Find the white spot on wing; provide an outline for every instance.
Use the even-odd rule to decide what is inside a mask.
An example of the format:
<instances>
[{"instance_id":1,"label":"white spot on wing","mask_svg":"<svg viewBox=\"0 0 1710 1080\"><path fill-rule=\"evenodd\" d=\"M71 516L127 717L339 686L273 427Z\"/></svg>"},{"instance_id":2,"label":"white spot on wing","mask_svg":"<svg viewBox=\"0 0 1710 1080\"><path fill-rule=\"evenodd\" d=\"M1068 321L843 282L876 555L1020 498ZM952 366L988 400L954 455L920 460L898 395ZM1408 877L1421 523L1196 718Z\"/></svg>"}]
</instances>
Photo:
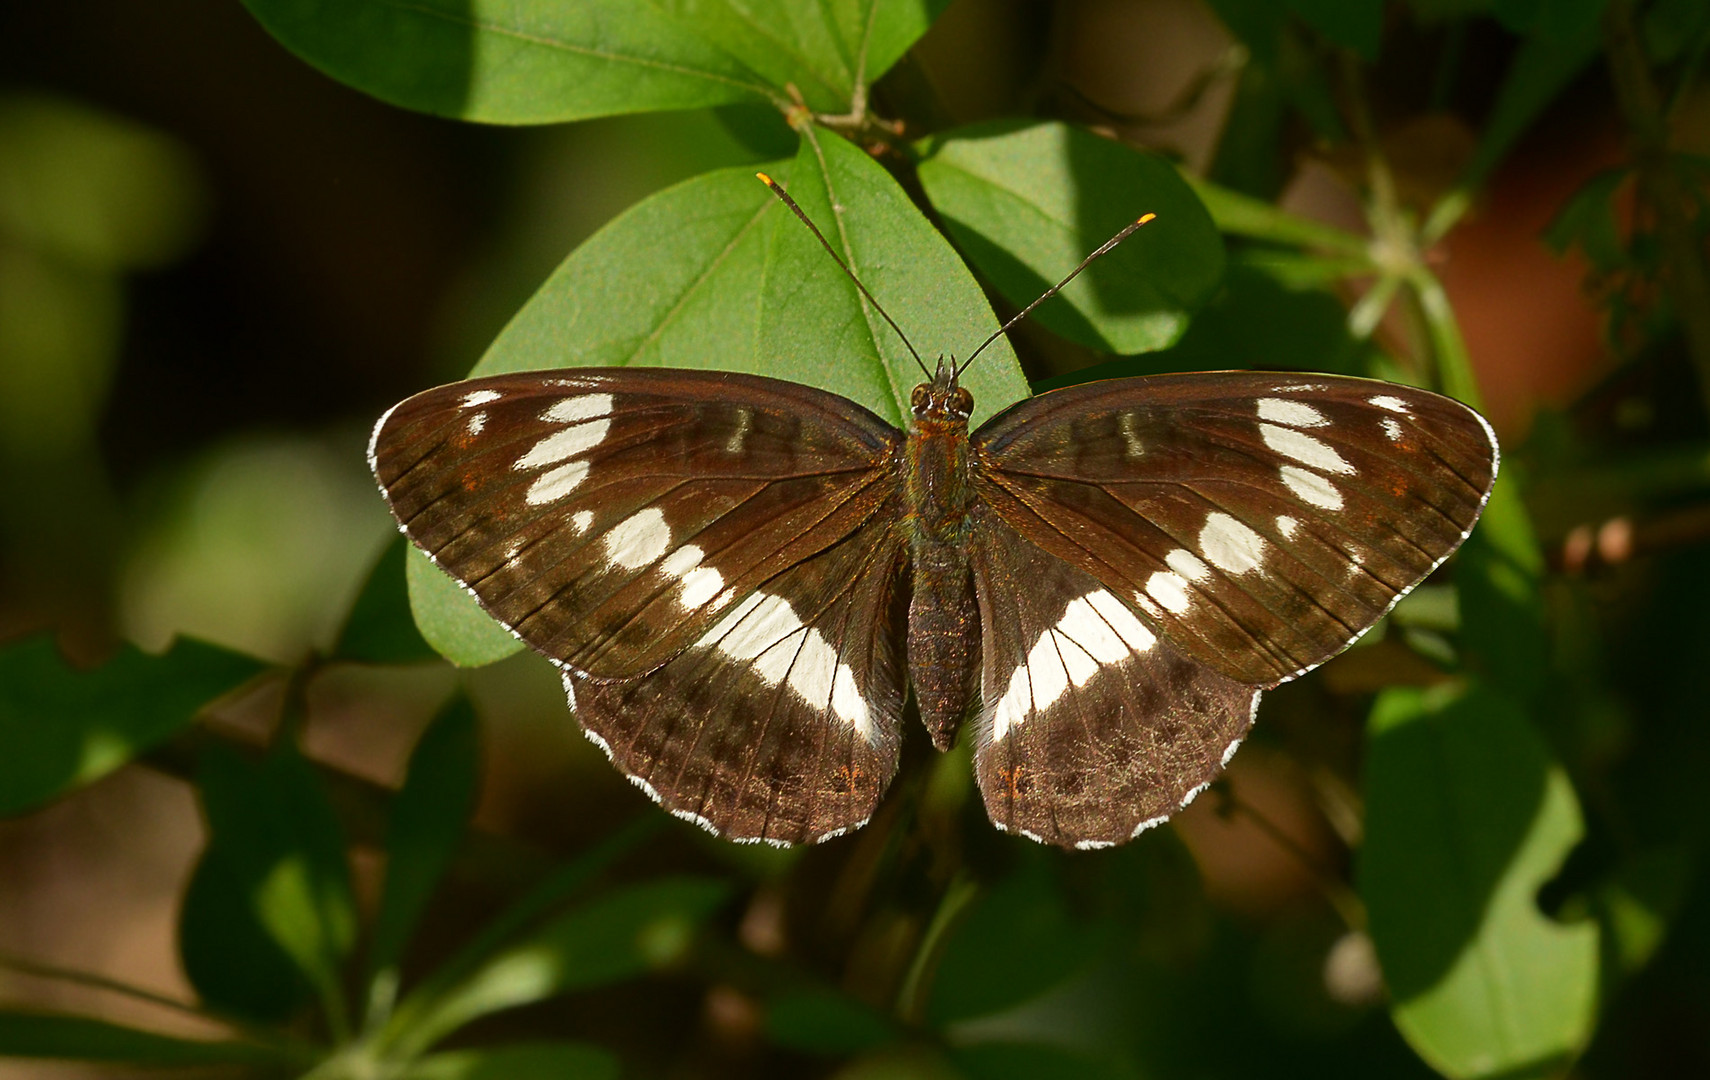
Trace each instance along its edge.
<instances>
[{"instance_id":1,"label":"white spot on wing","mask_svg":"<svg viewBox=\"0 0 1710 1080\"><path fill-rule=\"evenodd\" d=\"M550 465L590 450L603 441L610 428L611 419L597 419L574 425L542 438L514 463L513 469L523 470Z\"/></svg>"},{"instance_id":2,"label":"white spot on wing","mask_svg":"<svg viewBox=\"0 0 1710 1080\"><path fill-rule=\"evenodd\" d=\"M1385 395L1379 395L1368 399L1370 404L1382 409L1404 415L1412 415L1406 403L1402 400L1393 396Z\"/></svg>"},{"instance_id":3,"label":"white spot on wing","mask_svg":"<svg viewBox=\"0 0 1710 1080\"><path fill-rule=\"evenodd\" d=\"M499 400L504 395L500 393L489 389L470 391L460 401L460 407L465 409L478 407Z\"/></svg>"},{"instance_id":4,"label":"white spot on wing","mask_svg":"<svg viewBox=\"0 0 1710 1080\"><path fill-rule=\"evenodd\" d=\"M1275 398L1262 398L1257 403L1257 414L1259 419L1294 427L1316 427L1328 425L1329 421L1317 408L1305 403Z\"/></svg>"},{"instance_id":5,"label":"white spot on wing","mask_svg":"<svg viewBox=\"0 0 1710 1080\"><path fill-rule=\"evenodd\" d=\"M1180 614L1186 611L1190 604L1191 597L1187 589L1187 583L1180 575L1172 571L1159 571L1151 575L1144 587L1144 593L1163 608L1174 614Z\"/></svg>"},{"instance_id":6,"label":"white spot on wing","mask_svg":"<svg viewBox=\"0 0 1710 1080\"><path fill-rule=\"evenodd\" d=\"M704 606L720 592L724 583L722 576L717 570L711 567L698 567L683 577L683 590L679 599L682 606L686 608L696 608Z\"/></svg>"},{"instance_id":7,"label":"white spot on wing","mask_svg":"<svg viewBox=\"0 0 1710 1080\"><path fill-rule=\"evenodd\" d=\"M1071 602L1056 625L1044 631L1011 676L1008 687L993 711L991 739L996 742L1034 713L1053 705L1070 686L1083 686L1105 665L1117 664L1156 645L1156 637L1107 590L1097 590Z\"/></svg>"},{"instance_id":8,"label":"white spot on wing","mask_svg":"<svg viewBox=\"0 0 1710 1080\"><path fill-rule=\"evenodd\" d=\"M1286 539L1293 539L1299 523L1294 518L1287 516L1279 516L1276 520L1276 527Z\"/></svg>"},{"instance_id":9,"label":"white spot on wing","mask_svg":"<svg viewBox=\"0 0 1710 1080\"><path fill-rule=\"evenodd\" d=\"M582 461L574 461L545 472L533 482L525 495L525 501L530 505L542 505L564 497L576 488L588 474L589 463Z\"/></svg>"},{"instance_id":10,"label":"white spot on wing","mask_svg":"<svg viewBox=\"0 0 1710 1080\"><path fill-rule=\"evenodd\" d=\"M471 437L478 436L484 428L487 418L486 412L477 412L467 421L466 428L467 435Z\"/></svg>"},{"instance_id":11,"label":"white spot on wing","mask_svg":"<svg viewBox=\"0 0 1710 1080\"><path fill-rule=\"evenodd\" d=\"M1308 504L1330 510L1340 510L1344 506L1342 495L1328 479L1316 473L1294 466L1282 466L1279 471L1283 481L1293 494Z\"/></svg>"},{"instance_id":12,"label":"white spot on wing","mask_svg":"<svg viewBox=\"0 0 1710 1080\"><path fill-rule=\"evenodd\" d=\"M594 516L591 510L582 510L574 514L571 519L573 526L578 533L585 533L591 524ZM583 464L584 474L587 466Z\"/></svg>"},{"instance_id":13,"label":"white spot on wing","mask_svg":"<svg viewBox=\"0 0 1710 1080\"><path fill-rule=\"evenodd\" d=\"M1321 471L1351 476L1356 470L1333 447L1319 439L1295 430L1261 422L1259 428L1262 439L1271 450Z\"/></svg>"},{"instance_id":14,"label":"white spot on wing","mask_svg":"<svg viewBox=\"0 0 1710 1080\"><path fill-rule=\"evenodd\" d=\"M1209 515L1199 537L1200 547L1206 558L1214 565L1230 574L1242 574L1256 569L1264 560L1265 550L1263 538L1242 522L1226 513L1214 512Z\"/></svg>"},{"instance_id":15,"label":"white spot on wing","mask_svg":"<svg viewBox=\"0 0 1710 1080\"><path fill-rule=\"evenodd\" d=\"M673 577L682 578L699 565L704 555L703 551L698 545L688 544L676 549L659 564L659 571Z\"/></svg>"},{"instance_id":16,"label":"white spot on wing","mask_svg":"<svg viewBox=\"0 0 1710 1080\"><path fill-rule=\"evenodd\" d=\"M1129 648L1136 652L1148 652L1156 643L1156 637L1112 594L1104 590L1099 590L1087 595L1084 599L1122 639Z\"/></svg>"},{"instance_id":17,"label":"white spot on wing","mask_svg":"<svg viewBox=\"0 0 1710 1080\"><path fill-rule=\"evenodd\" d=\"M805 627L787 601L778 596L754 592L696 643L700 646L713 646L732 659L750 662L757 675L773 687L785 682L810 705L829 709L871 743L876 734L867 703L859 692L852 669L840 660L835 649L815 627Z\"/></svg>"},{"instance_id":18,"label":"white spot on wing","mask_svg":"<svg viewBox=\"0 0 1710 1080\"><path fill-rule=\"evenodd\" d=\"M656 507L647 507L620 522L605 534L604 541L607 557L612 564L635 570L654 562L669 548L671 538L670 529L665 523L663 511Z\"/></svg>"},{"instance_id":19,"label":"white spot on wing","mask_svg":"<svg viewBox=\"0 0 1710 1080\"><path fill-rule=\"evenodd\" d=\"M613 394L587 394L564 398L548 408L540 416L542 422L568 424L610 415L613 403Z\"/></svg>"},{"instance_id":20,"label":"white spot on wing","mask_svg":"<svg viewBox=\"0 0 1710 1080\"><path fill-rule=\"evenodd\" d=\"M1384 432L1391 442L1400 442L1403 436L1403 430L1399 422L1389 417L1384 417L1381 422Z\"/></svg>"},{"instance_id":21,"label":"white spot on wing","mask_svg":"<svg viewBox=\"0 0 1710 1080\"><path fill-rule=\"evenodd\" d=\"M1175 549L1165 556L1165 563L1180 576L1191 581L1204 581L1210 574L1209 568L1196 556L1185 549Z\"/></svg>"}]
</instances>

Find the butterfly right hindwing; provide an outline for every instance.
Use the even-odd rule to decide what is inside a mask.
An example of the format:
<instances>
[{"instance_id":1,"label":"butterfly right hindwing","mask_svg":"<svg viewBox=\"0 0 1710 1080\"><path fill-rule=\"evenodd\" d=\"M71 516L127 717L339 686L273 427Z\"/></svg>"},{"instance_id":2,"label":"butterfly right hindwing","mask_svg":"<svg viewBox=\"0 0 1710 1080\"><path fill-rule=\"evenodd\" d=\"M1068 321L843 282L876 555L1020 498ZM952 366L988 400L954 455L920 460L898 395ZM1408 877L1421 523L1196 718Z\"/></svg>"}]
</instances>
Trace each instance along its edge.
<instances>
[{"instance_id":1,"label":"butterfly right hindwing","mask_svg":"<svg viewBox=\"0 0 1710 1080\"><path fill-rule=\"evenodd\" d=\"M999 827L1061 846L1098 847L1122 842L1180 809L1219 773L1251 724L1259 692L1186 657L1148 629L1124 601L1091 576L1027 542L994 515L977 525L972 553L983 634L982 710L975 735L975 768L989 816Z\"/></svg>"}]
</instances>

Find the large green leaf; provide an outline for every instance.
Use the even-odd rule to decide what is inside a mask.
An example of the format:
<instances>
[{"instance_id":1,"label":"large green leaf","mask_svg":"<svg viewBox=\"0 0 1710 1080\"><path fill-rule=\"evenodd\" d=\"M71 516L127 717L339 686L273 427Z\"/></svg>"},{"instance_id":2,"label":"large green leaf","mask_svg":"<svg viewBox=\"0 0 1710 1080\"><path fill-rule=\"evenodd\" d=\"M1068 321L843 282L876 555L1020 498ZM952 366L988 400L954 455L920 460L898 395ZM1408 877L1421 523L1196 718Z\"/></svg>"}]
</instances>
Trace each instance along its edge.
<instances>
[{"instance_id":1,"label":"large green leaf","mask_svg":"<svg viewBox=\"0 0 1710 1080\"><path fill-rule=\"evenodd\" d=\"M262 923L253 900L254 883L242 858L215 844L203 851L192 872L181 903L178 922L179 961L200 999L226 1013L264 1022L285 1022L295 1015L314 990L297 966Z\"/></svg>"},{"instance_id":2,"label":"large green leaf","mask_svg":"<svg viewBox=\"0 0 1710 1080\"><path fill-rule=\"evenodd\" d=\"M795 86L809 106L819 112L842 113L849 111L858 62L864 54L866 79L869 84L893 64L922 35L949 0L837 0L808 4L793 0L656 0L657 4L743 62L773 87Z\"/></svg>"},{"instance_id":3,"label":"large green leaf","mask_svg":"<svg viewBox=\"0 0 1710 1080\"><path fill-rule=\"evenodd\" d=\"M428 1056L417 1061L398 1074L398 1080L615 1080L620 1074L619 1062L611 1053L598 1047L566 1042L512 1044L488 1049L461 1050Z\"/></svg>"},{"instance_id":4,"label":"large green leaf","mask_svg":"<svg viewBox=\"0 0 1710 1080\"><path fill-rule=\"evenodd\" d=\"M754 343L769 235L782 208L749 168L732 168L705 174L649 197L606 225L573 252L503 330L471 372L471 376L569 366L657 366L754 370ZM460 666L477 666L505 658L524 647L420 552L412 550L408 570L410 601L420 632L437 651Z\"/></svg>"},{"instance_id":5,"label":"large green leaf","mask_svg":"<svg viewBox=\"0 0 1710 1080\"><path fill-rule=\"evenodd\" d=\"M1477 186L1499 162L1514 142L1567 85L1597 57L1600 43L1600 16L1606 0L1565 0L1543 4L1541 0L1526 0L1522 2L1497 5L1497 10L1512 27L1527 33L1509 66L1486 123L1466 178L1468 186Z\"/></svg>"},{"instance_id":6,"label":"large green leaf","mask_svg":"<svg viewBox=\"0 0 1710 1080\"><path fill-rule=\"evenodd\" d=\"M809 131L790 173L790 192L848 266L921 351L929 366L939 353L966 355L999 326L984 296L964 264L893 179L863 151L844 140ZM902 341L829 258L809 232L788 220L774 231L765 269L755 371L820 387L850 397L900 427L906 418L910 392L924 377ZM1007 340L989 347L962 379L975 401L974 423L1027 395L1027 385Z\"/></svg>"},{"instance_id":7,"label":"large green leaf","mask_svg":"<svg viewBox=\"0 0 1710 1080\"><path fill-rule=\"evenodd\" d=\"M405 1000L384 1040L389 1049L402 1056L419 1053L453 1031L479 1017L578 990L630 978L679 960L692 942L699 923L726 900L729 886L709 879L676 878L618 889L553 919L529 937L497 953L462 980L423 1003Z\"/></svg>"},{"instance_id":8,"label":"large green leaf","mask_svg":"<svg viewBox=\"0 0 1710 1080\"><path fill-rule=\"evenodd\" d=\"M415 0L244 0L251 13L288 49L330 76L390 103L439 115L493 123L545 123L632 112L699 107L780 97L737 59L644 0Z\"/></svg>"},{"instance_id":9,"label":"large green leaf","mask_svg":"<svg viewBox=\"0 0 1710 1080\"><path fill-rule=\"evenodd\" d=\"M1184 333L1191 313L1212 296L1224 272L1223 242L1203 205L1169 162L1063 123L1001 122L960 129L924 143L920 177L928 195L967 255L1014 305L1025 306L1074 268L1086 255L1145 212L1157 218L1030 316L1068 339L1106 352L1135 353L1165 348Z\"/></svg>"},{"instance_id":10,"label":"large green leaf","mask_svg":"<svg viewBox=\"0 0 1710 1080\"><path fill-rule=\"evenodd\" d=\"M286 740L260 762L252 762L219 743L206 748L198 780L210 836L207 855L221 860L239 898L248 906L232 913L239 918L252 916L321 995L329 1010L342 1001L342 965L355 939L356 916L342 832L311 765ZM203 928L185 923L186 933L201 933Z\"/></svg>"},{"instance_id":11,"label":"large green leaf","mask_svg":"<svg viewBox=\"0 0 1710 1080\"><path fill-rule=\"evenodd\" d=\"M405 945L432 893L453 858L474 808L479 774L479 744L475 711L466 697L458 695L434 718L415 746L403 786L392 803L386 838L387 864L381 902L375 922L369 960L370 971L391 982Z\"/></svg>"},{"instance_id":12,"label":"large green leaf","mask_svg":"<svg viewBox=\"0 0 1710 1080\"><path fill-rule=\"evenodd\" d=\"M1492 690L1449 687L1431 690L1393 689L1381 695L1370 717L1366 835L1357 875L1397 1026L1422 1058L1445 1075L1458 1078L1554 1073L1586 1042L1594 1021L1598 966L1598 932L1593 922L1562 926L1540 912L1535 895L1584 832L1577 800L1564 772L1517 706Z\"/></svg>"},{"instance_id":13,"label":"large green leaf","mask_svg":"<svg viewBox=\"0 0 1710 1080\"><path fill-rule=\"evenodd\" d=\"M219 1065L266 1066L292 1061L291 1057L271 1048L243 1042L190 1040L141 1030L86 1017L0 1009L0 1057L113 1062L156 1067L181 1067Z\"/></svg>"},{"instance_id":14,"label":"large green leaf","mask_svg":"<svg viewBox=\"0 0 1710 1080\"><path fill-rule=\"evenodd\" d=\"M78 672L65 663L49 635L19 640L0 651L0 815L16 815L101 777L189 724L198 708L264 670L262 661L201 642L181 638L160 656L149 655L127 645L101 668Z\"/></svg>"}]
</instances>

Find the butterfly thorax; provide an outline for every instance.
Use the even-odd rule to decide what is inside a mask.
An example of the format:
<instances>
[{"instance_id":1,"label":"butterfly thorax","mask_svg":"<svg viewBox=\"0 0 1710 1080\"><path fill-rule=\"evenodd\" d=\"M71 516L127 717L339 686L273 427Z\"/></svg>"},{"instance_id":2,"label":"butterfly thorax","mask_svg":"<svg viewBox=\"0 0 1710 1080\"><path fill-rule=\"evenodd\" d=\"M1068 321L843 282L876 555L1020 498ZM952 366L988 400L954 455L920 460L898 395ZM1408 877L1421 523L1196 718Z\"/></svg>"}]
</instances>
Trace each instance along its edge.
<instances>
[{"instance_id":1,"label":"butterfly thorax","mask_svg":"<svg viewBox=\"0 0 1710 1080\"><path fill-rule=\"evenodd\" d=\"M967 551L974 500L969 471L970 449L968 427L972 396L957 384L954 368L941 358L934 382L916 387L911 401L912 422L906 445L905 524L910 544L912 590L908 629L908 661L911 680L924 722L939 750L949 749L973 698L978 676L978 610Z\"/></svg>"}]
</instances>

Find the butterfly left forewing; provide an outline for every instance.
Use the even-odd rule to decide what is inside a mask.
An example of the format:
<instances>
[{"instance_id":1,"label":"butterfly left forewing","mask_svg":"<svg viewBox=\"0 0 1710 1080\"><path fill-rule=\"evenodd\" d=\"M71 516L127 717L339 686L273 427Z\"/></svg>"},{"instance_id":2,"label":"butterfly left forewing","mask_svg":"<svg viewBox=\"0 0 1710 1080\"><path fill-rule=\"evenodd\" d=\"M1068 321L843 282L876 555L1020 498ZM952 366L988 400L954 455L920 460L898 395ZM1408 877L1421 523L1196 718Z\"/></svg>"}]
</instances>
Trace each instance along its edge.
<instances>
[{"instance_id":1,"label":"butterfly left forewing","mask_svg":"<svg viewBox=\"0 0 1710 1080\"><path fill-rule=\"evenodd\" d=\"M1478 518L1496 475L1496 447L1488 427L1474 411L1436 394L1369 380L1253 372L1180 375L1084 384L1029 399L1000 415L974 435L975 485L983 501L1023 537L1100 580L1183 654L1251 686L1273 685L1318 665L1352 642L1459 545Z\"/></svg>"},{"instance_id":2,"label":"butterfly left forewing","mask_svg":"<svg viewBox=\"0 0 1710 1080\"><path fill-rule=\"evenodd\" d=\"M396 406L376 425L370 463L404 532L517 636L561 665L604 678L633 677L654 669L692 642L765 580L843 539L862 525L889 496L895 481L891 458L900 434L852 402L805 386L729 373L587 368L498 376L428 390Z\"/></svg>"},{"instance_id":3,"label":"butterfly left forewing","mask_svg":"<svg viewBox=\"0 0 1710 1080\"><path fill-rule=\"evenodd\" d=\"M976 526L971 552L983 634L982 709L975 733L976 773L990 819L1001 828L1064 847L1099 847L1122 842L1180 809L1219 773L1250 725L1259 692L1187 658L1147 628L1129 605L1094 577L1026 541L1002 521L988 517Z\"/></svg>"},{"instance_id":4,"label":"butterfly left forewing","mask_svg":"<svg viewBox=\"0 0 1710 1080\"><path fill-rule=\"evenodd\" d=\"M620 768L666 808L733 840L783 844L815 842L857 827L868 819L896 769L903 684L898 662L901 635L896 606L903 548L894 504L885 506L852 535L770 579L671 661L644 678L610 681L565 674L578 720Z\"/></svg>"}]
</instances>

